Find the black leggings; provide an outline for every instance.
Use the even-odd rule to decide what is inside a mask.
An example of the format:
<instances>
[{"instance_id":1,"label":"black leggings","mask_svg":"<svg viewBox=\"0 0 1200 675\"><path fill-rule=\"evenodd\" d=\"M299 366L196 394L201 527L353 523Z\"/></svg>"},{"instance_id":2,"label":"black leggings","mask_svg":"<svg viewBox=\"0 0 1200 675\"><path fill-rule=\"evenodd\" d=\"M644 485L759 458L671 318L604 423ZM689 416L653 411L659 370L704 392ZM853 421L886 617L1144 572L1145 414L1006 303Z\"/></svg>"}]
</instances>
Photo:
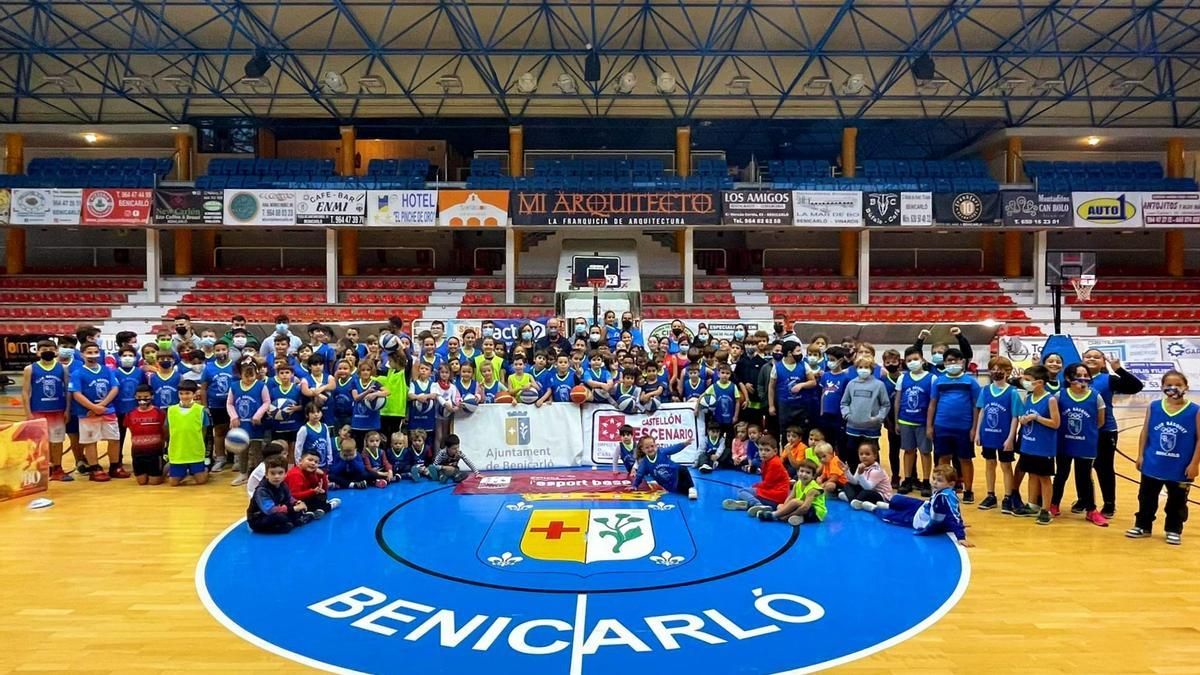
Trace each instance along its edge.
<instances>
[{"instance_id":1,"label":"black leggings","mask_svg":"<svg viewBox=\"0 0 1200 675\"><path fill-rule=\"evenodd\" d=\"M686 495L695 485L689 470L686 466L678 466L677 479L675 489L671 492Z\"/></svg>"},{"instance_id":2,"label":"black leggings","mask_svg":"<svg viewBox=\"0 0 1200 675\"><path fill-rule=\"evenodd\" d=\"M264 534L287 534L302 523L300 514L293 511L286 513L266 513L253 516L248 519L248 525L253 532Z\"/></svg>"},{"instance_id":3,"label":"black leggings","mask_svg":"<svg viewBox=\"0 0 1200 675\"><path fill-rule=\"evenodd\" d=\"M1165 523L1164 532L1181 534L1188 515L1187 499L1189 488L1189 484L1157 479L1142 474L1138 497L1139 507L1135 517L1135 525L1149 532L1156 517L1160 492L1165 487L1168 493L1164 509Z\"/></svg>"},{"instance_id":4,"label":"black leggings","mask_svg":"<svg viewBox=\"0 0 1200 675\"><path fill-rule=\"evenodd\" d=\"M1075 478L1074 482L1078 500L1085 511L1091 512L1097 508L1094 499L1094 490L1091 480L1091 475L1093 460L1089 458L1074 458L1061 453L1057 456L1056 471L1053 481L1052 495L1050 503L1056 505L1060 504L1074 463Z\"/></svg>"},{"instance_id":5,"label":"black leggings","mask_svg":"<svg viewBox=\"0 0 1200 675\"><path fill-rule=\"evenodd\" d=\"M1114 464L1117 447L1118 431L1100 431L1096 458L1093 465L1102 498L1104 504L1115 504L1116 494L1116 478Z\"/></svg>"},{"instance_id":6,"label":"black leggings","mask_svg":"<svg viewBox=\"0 0 1200 675\"><path fill-rule=\"evenodd\" d=\"M853 500L857 499L861 501L887 504L889 500L884 498L881 494L874 490L867 490L856 484L848 483L841 488L848 500Z\"/></svg>"}]
</instances>

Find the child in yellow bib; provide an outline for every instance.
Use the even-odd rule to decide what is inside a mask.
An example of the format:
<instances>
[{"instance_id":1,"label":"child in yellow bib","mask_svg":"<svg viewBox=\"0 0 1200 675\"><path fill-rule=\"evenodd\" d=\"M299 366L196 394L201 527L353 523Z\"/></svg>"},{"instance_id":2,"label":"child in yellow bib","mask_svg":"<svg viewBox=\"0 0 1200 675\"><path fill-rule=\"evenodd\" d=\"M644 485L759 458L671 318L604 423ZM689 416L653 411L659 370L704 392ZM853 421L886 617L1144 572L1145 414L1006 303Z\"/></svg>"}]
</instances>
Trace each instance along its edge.
<instances>
[{"instance_id":1,"label":"child in yellow bib","mask_svg":"<svg viewBox=\"0 0 1200 675\"><path fill-rule=\"evenodd\" d=\"M168 436L169 485L179 486L190 473L196 484L203 484L207 481L208 473L205 461L204 428L211 424L207 410L194 399L199 386L193 381L180 382L179 391L180 402L167 408L165 431Z\"/></svg>"}]
</instances>

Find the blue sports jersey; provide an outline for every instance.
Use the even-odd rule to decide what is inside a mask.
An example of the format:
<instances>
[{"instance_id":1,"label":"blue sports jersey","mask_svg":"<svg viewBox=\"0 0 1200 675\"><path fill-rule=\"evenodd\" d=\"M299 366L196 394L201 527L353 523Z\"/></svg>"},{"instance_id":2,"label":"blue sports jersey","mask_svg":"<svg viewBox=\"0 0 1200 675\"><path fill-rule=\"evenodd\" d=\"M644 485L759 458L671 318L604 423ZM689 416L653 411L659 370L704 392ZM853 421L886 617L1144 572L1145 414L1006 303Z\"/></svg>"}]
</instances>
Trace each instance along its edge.
<instances>
[{"instance_id":1,"label":"blue sports jersey","mask_svg":"<svg viewBox=\"0 0 1200 675\"><path fill-rule=\"evenodd\" d=\"M167 377L163 377L159 370L152 371L147 377L153 392L153 400L156 407L165 411L169 406L179 404L178 390L181 379L181 373L178 367L174 367Z\"/></svg>"},{"instance_id":2,"label":"blue sports jersey","mask_svg":"<svg viewBox=\"0 0 1200 675\"><path fill-rule=\"evenodd\" d=\"M431 431L435 428L438 404L436 400L423 403L428 406L428 410L422 411L418 409L421 404L411 400L408 408L410 429L422 429ZM413 394L420 395L432 393L433 389L433 380L427 380L423 385L415 379L410 385L409 391Z\"/></svg>"},{"instance_id":3,"label":"blue sports jersey","mask_svg":"<svg viewBox=\"0 0 1200 675\"><path fill-rule=\"evenodd\" d=\"M535 368L528 371L529 373L537 384L539 392L545 392L550 386L550 377L555 371L551 368L545 368L539 371Z\"/></svg>"},{"instance_id":4,"label":"blue sports jersey","mask_svg":"<svg viewBox=\"0 0 1200 675\"><path fill-rule=\"evenodd\" d=\"M963 374L956 377L943 374L932 383L931 400L938 402L934 420L935 431L939 429L952 430L968 430L972 428L974 408L979 396L981 388L974 376Z\"/></svg>"},{"instance_id":5,"label":"blue sports jersey","mask_svg":"<svg viewBox=\"0 0 1200 675\"><path fill-rule=\"evenodd\" d=\"M849 371L843 371L836 373L826 369L818 380L821 391L821 413L841 417L840 410L841 403L846 385L857 376Z\"/></svg>"},{"instance_id":6,"label":"blue sports jersey","mask_svg":"<svg viewBox=\"0 0 1200 675\"><path fill-rule=\"evenodd\" d=\"M1034 419L1028 423L1021 425L1021 453L1041 457L1054 457L1057 453L1058 430L1046 426ZM1050 418L1049 406L1052 395L1047 392L1035 400L1034 395L1030 394L1026 401L1023 414L1034 412L1044 418Z\"/></svg>"},{"instance_id":7,"label":"blue sports jersey","mask_svg":"<svg viewBox=\"0 0 1200 675\"><path fill-rule=\"evenodd\" d=\"M330 400L326 406L326 413L331 411L335 421L347 421L352 417L354 402L351 393L354 388L354 382L357 378L353 375L344 380L336 380L334 388L330 395Z\"/></svg>"},{"instance_id":8,"label":"blue sports jersey","mask_svg":"<svg viewBox=\"0 0 1200 675\"><path fill-rule=\"evenodd\" d=\"M704 393L713 395L716 400L716 404L710 413L712 420L719 424L724 425L732 424L737 410L736 404L737 398L737 387L731 383L724 385L718 382L710 386Z\"/></svg>"},{"instance_id":9,"label":"blue sports jersey","mask_svg":"<svg viewBox=\"0 0 1200 675\"><path fill-rule=\"evenodd\" d=\"M464 398L469 394L478 395L479 382L473 378L470 380L464 382L461 377L453 379L453 383L459 394L460 398Z\"/></svg>"},{"instance_id":10,"label":"blue sports jersey","mask_svg":"<svg viewBox=\"0 0 1200 675\"><path fill-rule=\"evenodd\" d=\"M685 401L694 399L703 395L707 387L702 377L698 377L694 381L690 378L685 378L682 382L683 397Z\"/></svg>"},{"instance_id":11,"label":"blue sports jersey","mask_svg":"<svg viewBox=\"0 0 1200 675\"><path fill-rule=\"evenodd\" d=\"M273 403L280 399L286 399L296 406L297 410L291 413L280 412L278 419L272 419L272 427L275 431L284 432L296 431L304 422L304 401L300 386L295 380L285 389L274 377L267 380L268 392Z\"/></svg>"},{"instance_id":12,"label":"blue sports jersey","mask_svg":"<svg viewBox=\"0 0 1200 675\"><path fill-rule=\"evenodd\" d=\"M910 372L906 372L902 375L898 389L900 396L898 422L905 425L914 426L925 426L927 422L928 407L931 399L932 386L937 376L932 373L926 371L917 376Z\"/></svg>"},{"instance_id":13,"label":"blue sports jersey","mask_svg":"<svg viewBox=\"0 0 1200 675\"><path fill-rule=\"evenodd\" d=\"M306 431L303 447L299 448L299 454L308 451L316 452L320 458L318 466L325 467L332 463L333 451L330 428L326 423L320 423L315 427L305 422L304 427Z\"/></svg>"},{"instance_id":14,"label":"blue sports jersey","mask_svg":"<svg viewBox=\"0 0 1200 675\"><path fill-rule=\"evenodd\" d=\"M1090 388L1099 394L1105 405L1106 413L1105 420L1101 430L1107 432L1116 432L1118 429L1117 424L1113 410L1113 402L1112 377L1110 373L1106 372L1101 372L1094 376Z\"/></svg>"},{"instance_id":15,"label":"blue sports jersey","mask_svg":"<svg viewBox=\"0 0 1200 675\"><path fill-rule=\"evenodd\" d=\"M224 409L229 389L232 382L238 379L234 372L234 362L229 360L223 367L215 361L211 361L206 364L201 376L201 383L206 385L206 406L210 409Z\"/></svg>"},{"instance_id":16,"label":"blue sports jersey","mask_svg":"<svg viewBox=\"0 0 1200 675\"><path fill-rule=\"evenodd\" d=\"M797 406L801 404L803 391L793 392L792 387L807 381L807 371L805 365L799 362L789 366L782 360L774 364L776 384L775 399L777 405ZM841 388L844 389L844 382Z\"/></svg>"},{"instance_id":17,"label":"blue sports jersey","mask_svg":"<svg viewBox=\"0 0 1200 675\"><path fill-rule=\"evenodd\" d=\"M65 379L66 367L56 360L51 367L46 367L41 360L30 365L30 411L35 412L65 412L67 402L67 383Z\"/></svg>"},{"instance_id":18,"label":"blue sports jersey","mask_svg":"<svg viewBox=\"0 0 1200 675\"><path fill-rule=\"evenodd\" d=\"M1063 389L1057 396L1061 420L1059 433L1062 450L1070 457L1094 459L1097 454L1100 427L1099 423L1100 397L1094 390L1089 389L1081 399L1077 399L1069 387Z\"/></svg>"},{"instance_id":19,"label":"blue sports jersey","mask_svg":"<svg viewBox=\"0 0 1200 675\"><path fill-rule=\"evenodd\" d=\"M659 396L660 403L668 403L672 401L672 394L670 384L670 374L666 369L662 369L658 375L656 382L656 386L661 387L661 393Z\"/></svg>"},{"instance_id":20,"label":"blue sports jersey","mask_svg":"<svg viewBox=\"0 0 1200 675\"><path fill-rule=\"evenodd\" d=\"M991 449L1002 449L1010 433L1012 419L1020 415L1022 402L1015 388L1003 383L999 386L993 384L982 388L975 406L980 410L979 435L981 447Z\"/></svg>"},{"instance_id":21,"label":"blue sports jersey","mask_svg":"<svg viewBox=\"0 0 1200 675\"><path fill-rule=\"evenodd\" d=\"M548 377L544 386L548 387L552 394L552 401L557 402L571 402L571 390L579 383L576 374L569 370L565 376L560 376L556 369Z\"/></svg>"},{"instance_id":22,"label":"blue sports jersey","mask_svg":"<svg viewBox=\"0 0 1200 675\"><path fill-rule=\"evenodd\" d=\"M483 403L495 403L496 396L502 391L501 384L498 380L494 380L491 385L486 385L481 382L480 387L483 397Z\"/></svg>"},{"instance_id":23,"label":"blue sports jersey","mask_svg":"<svg viewBox=\"0 0 1200 675\"><path fill-rule=\"evenodd\" d=\"M68 389L72 393L81 393L89 401L94 404L98 403L111 391L119 389L119 385L113 372L103 365L97 365L93 370L86 365L72 372ZM88 417L89 410L76 401L72 400L72 408L76 417ZM111 414L116 411L111 401L105 408L105 414Z\"/></svg>"},{"instance_id":24,"label":"blue sports jersey","mask_svg":"<svg viewBox=\"0 0 1200 675\"><path fill-rule=\"evenodd\" d=\"M380 472L384 471L385 452L381 449L377 449L374 454L369 448L364 448L361 454L364 460L367 469L371 471Z\"/></svg>"},{"instance_id":25,"label":"blue sports jersey","mask_svg":"<svg viewBox=\"0 0 1200 675\"><path fill-rule=\"evenodd\" d=\"M610 372L602 368L599 371L588 368L583 371L583 378L585 383L592 382L606 384L613 378Z\"/></svg>"},{"instance_id":26,"label":"blue sports jersey","mask_svg":"<svg viewBox=\"0 0 1200 675\"><path fill-rule=\"evenodd\" d=\"M1151 403L1147 428L1147 439L1143 454L1142 474L1164 481L1186 482L1186 469L1194 455L1198 431L1196 421L1199 408L1195 402L1190 402L1180 410L1173 413L1168 412L1164 407L1165 401Z\"/></svg>"},{"instance_id":27,"label":"blue sports jersey","mask_svg":"<svg viewBox=\"0 0 1200 675\"><path fill-rule=\"evenodd\" d=\"M632 483L635 489L645 480L652 480L668 491L675 491L678 481L680 466L670 457L684 448L687 444L681 444L669 450L660 448L653 460L644 455L637 463L637 472Z\"/></svg>"},{"instance_id":28,"label":"blue sports jersey","mask_svg":"<svg viewBox=\"0 0 1200 675\"><path fill-rule=\"evenodd\" d=\"M359 431L376 430L380 427L380 412L372 409L361 398L352 404L351 428ZM360 377L352 377L352 390L360 395L379 389L380 385L377 379L372 378L364 385Z\"/></svg>"},{"instance_id":29,"label":"blue sports jersey","mask_svg":"<svg viewBox=\"0 0 1200 675\"><path fill-rule=\"evenodd\" d=\"M410 472L413 467L421 461L415 450L411 447L402 447L398 453L389 445L385 450L389 462L392 466L394 472L398 475L402 475Z\"/></svg>"},{"instance_id":30,"label":"blue sports jersey","mask_svg":"<svg viewBox=\"0 0 1200 675\"><path fill-rule=\"evenodd\" d=\"M252 440L263 440L265 425L253 423L252 418L262 405L262 395L266 386L263 381L257 380L247 388L243 386L242 381L238 380L230 386L230 394L233 398L233 407L240 421L241 427L249 433Z\"/></svg>"},{"instance_id":31,"label":"blue sports jersey","mask_svg":"<svg viewBox=\"0 0 1200 675\"><path fill-rule=\"evenodd\" d=\"M135 393L138 386L145 383L145 373L140 369L136 367L128 370L121 368L116 368L113 372L118 384L119 392L114 402L116 412L121 415L126 414L137 408ZM224 405L224 399L221 404Z\"/></svg>"},{"instance_id":32,"label":"blue sports jersey","mask_svg":"<svg viewBox=\"0 0 1200 675\"><path fill-rule=\"evenodd\" d=\"M267 364L267 369L268 377L274 377L276 374L275 367L276 357L274 352L271 352L266 355L265 359ZM298 375L301 371L300 366L295 356L290 354L286 357L288 362L291 366L294 373Z\"/></svg>"}]
</instances>

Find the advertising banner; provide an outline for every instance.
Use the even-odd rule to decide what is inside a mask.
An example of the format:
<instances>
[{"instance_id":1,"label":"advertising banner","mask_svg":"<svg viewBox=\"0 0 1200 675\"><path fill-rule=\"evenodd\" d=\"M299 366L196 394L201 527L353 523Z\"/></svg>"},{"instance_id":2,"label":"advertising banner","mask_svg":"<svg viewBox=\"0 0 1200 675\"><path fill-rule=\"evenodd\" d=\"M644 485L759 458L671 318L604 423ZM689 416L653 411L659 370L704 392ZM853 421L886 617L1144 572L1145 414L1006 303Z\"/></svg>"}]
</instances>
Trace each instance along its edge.
<instances>
[{"instance_id":1,"label":"advertising banner","mask_svg":"<svg viewBox=\"0 0 1200 675\"><path fill-rule=\"evenodd\" d=\"M862 192L834 191L795 191L792 196L793 210L793 224L802 227L861 227L863 223L863 196Z\"/></svg>"},{"instance_id":2,"label":"advertising banner","mask_svg":"<svg viewBox=\"0 0 1200 675\"><path fill-rule=\"evenodd\" d=\"M900 198L900 225L906 227L924 227L933 225L933 219L932 192L903 192Z\"/></svg>"},{"instance_id":3,"label":"advertising banner","mask_svg":"<svg viewBox=\"0 0 1200 675\"><path fill-rule=\"evenodd\" d=\"M1139 228L1143 226L1141 193L1101 192L1072 192L1072 204L1075 227L1092 228Z\"/></svg>"},{"instance_id":4,"label":"advertising banner","mask_svg":"<svg viewBox=\"0 0 1200 675\"><path fill-rule=\"evenodd\" d=\"M660 452L673 450L677 446L684 445L683 449L671 456L676 463L689 464L695 461L698 452L697 441L701 436L700 426L692 405L684 403L662 404L655 413L648 415L627 415L608 405L589 404L582 407L584 450L584 455L588 463L602 466L611 464L620 442L619 428L627 423L634 428L634 439L647 435L655 438Z\"/></svg>"},{"instance_id":5,"label":"advertising banner","mask_svg":"<svg viewBox=\"0 0 1200 675\"><path fill-rule=\"evenodd\" d=\"M573 404L553 404L544 406L488 404L479 406L473 414L455 419L454 429L461 439L461 451L482 471L502 469L579 466L582 462L582 433L579 407Z\"/></svg>"},{"instance_id":6,"label":"advertising banner","mask_svg":"<svg viewBox=\"0 0 1200 675\"><path fill-rule=\"evenodd\" d=\"M1145 227L1170 227L1177 228L1200 227L1200 192L1165 193L1151 192L1141 194L1143 220Z\"/></svg>"},{"instance_id":7,"label":"advertising banner","mask_svg":"<svg viewBox=\"0 0 1200 675\"><path fill-rule=\"evenodd\" d=\"M554 192L514 192L512 203L512 221L514 225L603 226L626 227L712 225L720 222L717 196L707 192L586 193Z\"/></svg>"},{"instance_id":8,"label":"advertising banner","mask_svg":"<svg viewBox=\"0 0 1200 675\"><path fill-rule=\"evenodd\" d=\"M1200 338L1181 337L1179 338L1160 338L1162 358L1166 359L1185 360L1200 360Z\"/></svg>"},{"instance_id":9,"label":"advertising banner","mask_svg":"<svg viewBox=\"0 0 1200 675\"><path fill-rule=\"evenodd\" d=\"M367 192L367 203L368 211L367 224L373 226L400 226L433 227L437 224L438 212L438 190L373 190Z\"/></svg>"},{"instance_id":10,"label":"advertising banner","mask_svg":"<svg viewBox=\"0 0 1200 675\"><path fill-rule=\"evenodd\" d=\"M156 225L223 225L223 193L219 190L197 190L185 188L162 188L154 191L154 207L151 221Z\"/></svg>"},{"instance_id":11,"label":"advertising banner","mask_svg":"<svg viewBox=\"0 0 1200 675\"><path fill-rule=\"evenodd\" d=\"M737 226L758 226L771 225L786 226L792 224L792 192L784 190L749 190L745 191L722 191L722 224Z\"/></svg>"},{"instance_id":12,"label":"advertising banner","mask_svg":"<svg viewBox=\"0 0 1200 675\"><path fill-rule=\"evenodd\" d=\"M149 189L125 189L110 188L106 189L84 189L82 196L82 204L81 225L146 225L150 222L153 199L153 191Z\"/></svg>"},{"instance_id":13,"label":"advertising banner","mask_svg":"<svg viewBox=\"0 0 1200 675\"><path fill-rule=\"evenodd\" d=\"M328 189L324 190L296 190L295 207L296 224L329 226L338 225L363 225L366 221L366 191Z\"/></svg>"},{"instance_id":14,"label":"advertising banner","mask_svg":"<svg viewBox=\"0 0 1200 675\"><path fill-rule=\"evenodd\" d=\"M1025 228L1056 228L1073 226L1071 193L1041 193L1029 191L1010 191L1001 194L1001 215L1004 227Z\"/></svg>"},{"instance_id":15,"label":"advertising banner","mask_svg":"<svg viewBox=\"0 0 1200 675\"><path fill-rule=\"evenodd\" d=\"M76 225L80 224L83 197L83 190L75 188L69 189L57 188L51 191L51 224L58 225Z\"/></svg>"},{"instance_id":16,"label":"advertising banner","mask_svg":"<svg viewBox=\"0 0 1200 675\"><path fill-rule=\"evenodd\" d=\"M11 193L9 222L14 225L76 225L80 223L83 189L13 188Z\"/></svg>"},{"instance_id":17,"label":"advertising banner","mask_svg":"<svg viewBox=\"0 0 1200 675\"><path fill-rule=\"evenodd\" d=\"M933 209L934 221L940 224L961 225L992 225L999 219L999 193L960 192L935 194L933 198Z\"/></svg>"},{"instance_id":18,"label":"advertising banner","mask_svg":"<svg viewBox=\"0 0 1200 675\"><path fill-rule=\"evenodd\" d=\"M539 317L524 319L500 319L446 320L434 319L414 321L411 327L414 335L429 329L434 321L440 321L444 324L445 336L455 335L460 338L466 329L471 328L476 331L478 339L476 349L481 348L483 338L489 336L481 333L482 324L487 321L495 328L492 336L511 345L519 336L520 327L529 323L533 333L533 340L537 340L546 335L546 323L550 317Z\"/></svg>"},{"instance_id":19,"label":"advertising banner","mask_svg":"<svg viewBox=\"0 0 1200 675\"><path fill-rule=\"evenodd\" d=\"M265 190L239 189L237 190L224 190L223 196L224 206L224 222L228 225L257 225L290 226L296 224L295 204L296 200L296 190Z\"/></svg>"},{"instance_id":20,"label":"advertising banner","mask_svg":"<svg viewBox=\"0 0 1200 675\"><path fill-rule=\"evenodd\" d=\"M12 423L0 424L0 502L26 496L47 490L49 477L48 432L46 421L40 419Z\"/></svg>"},{"instance_id":21,"label":"advertising banner","mask_svg":"<svg viewBox=\"0 0 1200 675\"><path fill-rule=\"evenodd\" d=\"M1144 392L1161 392L1161 377L1168 371L1177 369L1177 365L1173 362L1156 361L1146 362L1135 361L1122 364L1124 368L1131 374L1138 378L1144 386Z\"/></svg>"},{"instance_id":22,"label":"advertising banner","mask_svg":"<svg viewBox=\"0 0 1200 675\"><path fill-rule=\"evenodd\" d=\"M728 339L733 340L735 329L740 326L744 326L749 336L761 329L770 333L773 327L768 323L761 323L753 321L710 321L682 319L684 335L690 339L696 333L701 323L706 326L710 334L715 340ZM661 339L670 337L672 321L668 320L643 320L641 327L645 338L654 337Z\"/></svg>"},{"instance_id":23,"label":"advertising banner","mask_svg":"<svg viewBox=\"0 0 1200 675\"><path fill-rule=\"evenodd\" d=\"M1132 337L1123 339L1101 338L1090 338L1076 339L1081 353L1087 349L1097 349L1109 356L1119 358L1122 362L1129 361L1159 361L1164 358L1160 346L1160 338L1146 337Z\"/></svg>"},{"instance_id":24,"label":"advertising banner","mask_svg":"<svg viewBox=\"0 0 1200 675\"><path fill-rule=\"evenodd\" d=\"M438 222L439 226L469 228L485 228L506 227L509 222L509 190L440 190L437 195L439 217Z\"/></svg>"},{"instance_id":25,"label":"advertising banner","mask_svg":"<svg viewBox=\"0 0 1200 675\"><path fill-rule=\"evenodd\" d=\"M20 371L37 360L36 349L36 343L40 340L53 338L46 334L23 334L21 335L7 335L0 337L0 370L7 371Z\"/></svg>"},{"instance_id":26,"label":"advertising banner","mask_svg":"<svg viewBox=\"0 0 1200 675\"><path fill-rule=\"evenodd\" d=\"M0 225L8 224L10 215L11 191L7 188L0 188Z\"/></svg>"},{"instance_id":27,"label":"advertising banner","mask_svg":"<svg viewBox=\"0 0 1200 675\"><path fill-rule=\"evenodd\" d=\"M629 476L622 470L618 473L588 471L575 473L567 472L503 474L491 473L479 477L471 476L455 487L454 494L518 494L527 495L529 499L552 498L557 495L561 499L598 499L605 500L628 493L630 485Z\"/></svg>"}]
</instances>

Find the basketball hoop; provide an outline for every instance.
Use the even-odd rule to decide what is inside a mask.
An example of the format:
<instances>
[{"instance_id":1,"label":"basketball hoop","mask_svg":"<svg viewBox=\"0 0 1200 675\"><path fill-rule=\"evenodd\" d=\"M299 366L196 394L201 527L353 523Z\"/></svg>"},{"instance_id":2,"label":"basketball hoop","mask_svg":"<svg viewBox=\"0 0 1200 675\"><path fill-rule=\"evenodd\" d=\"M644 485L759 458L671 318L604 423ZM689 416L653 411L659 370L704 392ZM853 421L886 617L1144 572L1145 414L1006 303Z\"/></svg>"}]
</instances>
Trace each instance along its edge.
<instances>
[{"instance_id":1,"label":"basketball hoop","mask_svg":"<svg viewBox=\"0 0 1200 675\"><path fill-rule=\"evenodd\" d=\"M607 279L604 277L594 277L592 278L588 278L587 282L589 286L598 291L604 289L607 285Z\"/></svg>"},{"instance_id":2,"label":"basketball hoop","mask_svg":"<svg viewBox=\"0 0 1200 675\"><path fill-rule=\"evenodd\" d=\"M1095 275L1089 274L1084 274L1077 277L1070 278L1071 284L1075 292L1077 300L1082 301L1088 301L1097 282Z\"/></svg>"}]
</instances>

